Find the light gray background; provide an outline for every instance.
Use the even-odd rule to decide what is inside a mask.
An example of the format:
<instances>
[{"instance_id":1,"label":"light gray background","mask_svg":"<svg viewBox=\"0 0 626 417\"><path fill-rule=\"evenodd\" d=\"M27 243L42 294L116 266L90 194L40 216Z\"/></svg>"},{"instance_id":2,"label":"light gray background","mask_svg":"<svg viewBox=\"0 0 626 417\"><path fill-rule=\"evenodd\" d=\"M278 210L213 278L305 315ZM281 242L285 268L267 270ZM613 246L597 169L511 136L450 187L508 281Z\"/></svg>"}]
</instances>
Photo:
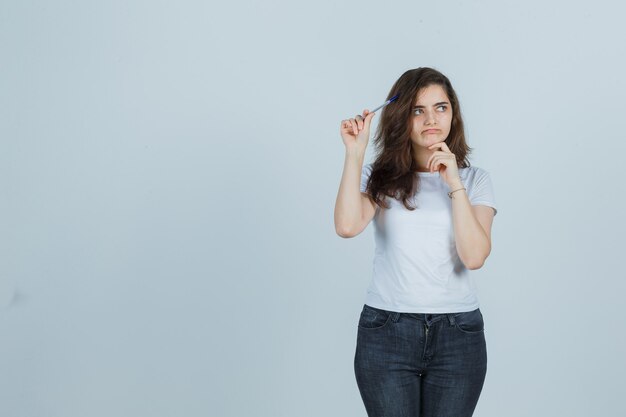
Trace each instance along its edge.
<instances>
[{"instance_id":1,"label":"light gray background","mask_svg":"<svg viewBox=\"0 0 626 417\"><path fill-rule=\"evenodd\" d=\"M472 153L471 163L491 172L499 210L493 226L493 249L484 267L474 272L486 325L489 370L475 416L623 416L623 386L625 339L623 244L624 181L624 8L616 2L527 1L383 2L299 2L251 1L219 4L205 1L1 1L0 5L0 301L0 416L366 416L353 373L357 321L370 277L374 244L371 225L354 240L335 235L332 213L345 157L339 132L340 120L382 103L394 81L407 69L431 65L450 77L460 99Z\"/></svg>"}]
</instances>

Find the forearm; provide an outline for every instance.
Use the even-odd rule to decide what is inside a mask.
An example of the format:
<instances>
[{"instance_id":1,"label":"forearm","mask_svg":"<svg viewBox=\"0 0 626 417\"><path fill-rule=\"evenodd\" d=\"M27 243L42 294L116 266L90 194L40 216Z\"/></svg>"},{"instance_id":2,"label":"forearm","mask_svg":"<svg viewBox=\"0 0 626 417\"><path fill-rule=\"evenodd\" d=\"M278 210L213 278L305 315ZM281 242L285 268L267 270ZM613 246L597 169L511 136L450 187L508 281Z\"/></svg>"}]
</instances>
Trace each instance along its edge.
<instances>
[{"instance_id":1,"label":"forearm","mask_svg":"<svg viewBox=\"0 0 626 417\"><path fill-rule=\"evenodd\" d=\"M361 174L364 160L364 152L354 151L348 150L346 153L343 172L338 192L335 206L334 217L335 227L338 232L343 232L351 230L354 225L358 224L362 216L361 194L360 189Z\"/></svg>"},{"instance_id":2,"label":"forearm","mask_svg":"<svg viewBox=\"0 0 626 417\"><path fill-rule=\"evenodd\" d=\"M481 267L491 250L488 237L475 215L468 197L466 190L461 189L452 194L452 212L454 232L457 252L461 260L468 269L476 269ZM463 188L463 184L460 181L450 188L451 191Z\"/></svg>"}]
</instances>

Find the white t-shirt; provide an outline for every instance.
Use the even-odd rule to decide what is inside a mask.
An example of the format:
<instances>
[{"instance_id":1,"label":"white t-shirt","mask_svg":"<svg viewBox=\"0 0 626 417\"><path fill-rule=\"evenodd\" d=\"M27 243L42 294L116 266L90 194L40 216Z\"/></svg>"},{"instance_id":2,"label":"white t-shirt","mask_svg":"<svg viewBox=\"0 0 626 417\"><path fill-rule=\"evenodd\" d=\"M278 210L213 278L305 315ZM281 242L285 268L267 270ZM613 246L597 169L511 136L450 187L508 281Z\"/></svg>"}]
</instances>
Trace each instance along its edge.
<instances>
[{"instance_id":1,"label":"white t-shirt","mask_svg":"<svg viewBox=\"0 0 626 417\"><path fill-rule=\"evenodd\" d=\"M471 311L479 307L476 288L471 275L458 256L452 222L452 200L447 196L450 189L438 172L415 172L421 177L418 191L410 202L416 209L412 211L405 208L401 201L388 197L389 209L377 207L373 221L375 229L375 248L372 279L366 292L365 303L370 306L391 311L414 313L450 313ZM489 173L478 167L459 168L459 175L472 205L484 205L492 207L497 215L497 209ZM367 182L372 169L372 164L363 165L360 190L365 192Z\"/></svg>"}]
</instances>

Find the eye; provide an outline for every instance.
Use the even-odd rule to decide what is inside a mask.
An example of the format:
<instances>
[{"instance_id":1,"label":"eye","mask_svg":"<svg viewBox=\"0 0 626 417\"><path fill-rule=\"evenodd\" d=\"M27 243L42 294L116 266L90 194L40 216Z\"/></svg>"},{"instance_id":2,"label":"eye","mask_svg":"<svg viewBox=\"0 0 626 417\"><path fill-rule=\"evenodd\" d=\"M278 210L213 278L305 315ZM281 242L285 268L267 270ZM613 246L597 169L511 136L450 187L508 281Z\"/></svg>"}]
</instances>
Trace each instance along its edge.
<instances>
[{"instance_id":1,"label":"eye","mask_svg":"<svg viewBox=\"0 0 626 417\"><path fill-rule=\"evenodd\" d=\"M414 110L414 114L416 115L421 114L422 110L423 109L418 108ZM441 106L437 106L437 108L442 108L444 109L440 112L445 112L447 108L447 106L445 105L439 105Z\"/></svg>"}]
</instances>

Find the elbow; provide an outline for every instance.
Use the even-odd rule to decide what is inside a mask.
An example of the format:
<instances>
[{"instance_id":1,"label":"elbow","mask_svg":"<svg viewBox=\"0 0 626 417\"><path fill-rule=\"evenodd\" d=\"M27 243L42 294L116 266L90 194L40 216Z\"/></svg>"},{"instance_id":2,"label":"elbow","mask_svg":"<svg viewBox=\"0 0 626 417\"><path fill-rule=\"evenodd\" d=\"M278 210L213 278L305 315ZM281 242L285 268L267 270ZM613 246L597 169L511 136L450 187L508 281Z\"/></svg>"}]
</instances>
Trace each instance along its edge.
<instances>
[{"instance_id":1,"label":"elbow","mask_svg":"<svg viewBox=\"0 0 626 417\"><path fill-rule=\"evenodd\" d=\"M488 257L488 253L486 256L472 260L469 261L465 263L466 267L471 270L475 270L479 269L483 267L487 257Z\"/></svg>"},{"instance_id":2,"label":"elbow","mask_svg":"<svg viewBox=\"0 0 626 417\"><path fill-rule=\"evenodd\" d=\"M487 248L486 252L479 256L464 263L468 269L472 270L476 270L482 268L491 251L491 245L489 244Z\"/></svg>"},{"instance_id":3,"label":"elbow","mask_svg":"<svg viewBox=\"0 0 626 417\"><path fill-rule=\"evenodd\" d=\"M484 260L483 262L479 262L473 261L472 262L468 262L466 265L467 269L471 270L475 270L480 269L484 264Z\"/></svg>"},{"instance_id":4,"label":"elbow","mask_svg":"<svg viewBox=\"0 0 626 417\"><path fill-rule=\"evenodd\" d=\"M337 235L343 238L351 238L355 236L355 233L348 228L344 227L337 227L336 225L335 230Z\"/></svg>"}]
</instances>

